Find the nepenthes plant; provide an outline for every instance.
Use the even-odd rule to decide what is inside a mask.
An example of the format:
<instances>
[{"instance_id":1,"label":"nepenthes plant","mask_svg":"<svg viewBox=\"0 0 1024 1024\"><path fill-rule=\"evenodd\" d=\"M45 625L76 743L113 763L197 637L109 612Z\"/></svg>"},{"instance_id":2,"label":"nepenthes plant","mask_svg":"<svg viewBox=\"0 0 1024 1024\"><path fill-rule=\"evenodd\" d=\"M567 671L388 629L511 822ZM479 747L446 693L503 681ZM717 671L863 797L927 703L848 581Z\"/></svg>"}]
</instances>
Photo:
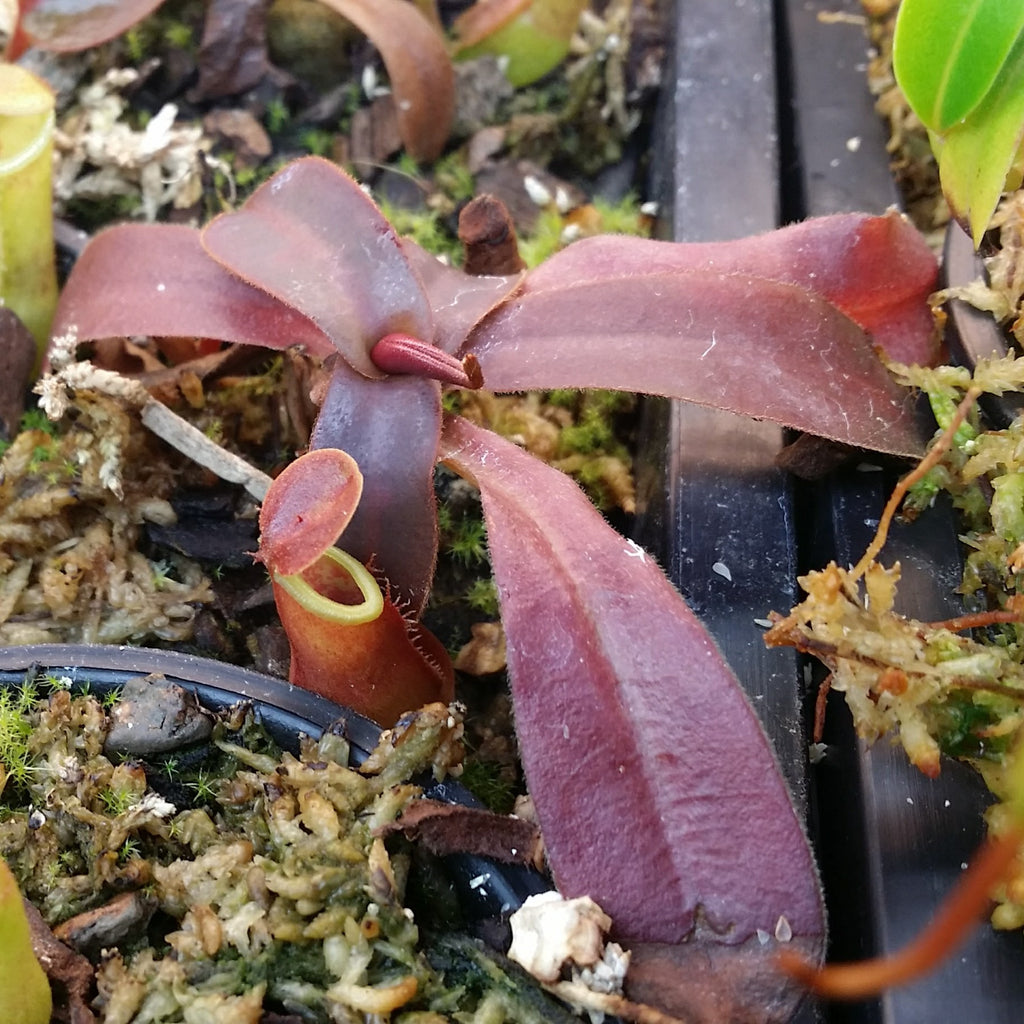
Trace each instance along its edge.
<instances>
[{"instance_id":1,"label":"nepenthes plant","mask_svg":"<svg viewBox=\"0 0 1024 1024\"><path fill-rule=\"evenodd\" d=\"M295 680L389 720L421 700L450 694L450 671L417 622L430 589L438 544L433 472L440 460L479 487L508 645L508 663L521 757L543 830L554 880L565 895L592 895L613 918L617 936L632 948L634 969L672 1010L786 1019L798 994L777 975L772 952L779 940L820 961L826 924L811 848L759 721L715 644L649 554L610 527L572 480L495 434L442 410L443 388L618 388L692 401L762 418L858 447L903 456L922 452L911 396L891 379L875 347L904 362L933 361L936 341L926 297L934 287L936 263L918 234L899 215L826 217L735 243L680 244L610 236L581 240L526 274L477 277L443 264L398 235L358 184L333 164L311 157L286 166L240 207L203 227L121 225L99 234L83 253L62 295L54 331L78 342L125 335L192 336L284 349L296 345L325 360L330 373L309 447L274 483L264 505L261 557L271 573L292 645ZM401 670L381 674L366 651L400 649ZM347 644L344 630L362 630L364 641Z\"/></svg>"}]
</instances>

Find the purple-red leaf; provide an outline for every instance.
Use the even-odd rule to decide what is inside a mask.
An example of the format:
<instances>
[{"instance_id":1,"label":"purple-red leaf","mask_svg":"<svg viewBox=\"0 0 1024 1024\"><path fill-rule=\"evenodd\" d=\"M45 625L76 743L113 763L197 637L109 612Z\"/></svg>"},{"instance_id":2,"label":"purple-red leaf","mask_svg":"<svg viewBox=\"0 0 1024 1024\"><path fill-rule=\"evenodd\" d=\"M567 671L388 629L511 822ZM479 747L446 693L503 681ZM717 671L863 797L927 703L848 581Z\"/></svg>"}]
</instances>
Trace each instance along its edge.
<instances>
[{"instance_id":1,"label":"purple-red leaf","mask_svg":"<svg viewBox=\"0 0 1024 1024\"><path fill-rule=\"evenodd\" d=\"M590 895L610 914L623 941L676 944L696 940L739 945L762 931L773 936L781 918L820 953L824 930L822 900L811 851L768 742L737 681L704 629L647 554L610 528L571 480L505 441L460 419L445 420L442 459L480 487L491 555L507 634L508 661L522 758L557 885L566 896Z\"/></svg>"},{"instance_id":2,"label":"purple-red leaf","mask_svg":"<svg viewBox=\"0 0 1024 1024\"><path fill-rule=\"evenodd\" d=\"M455 353L462 347L471 328L485 315L513 292L523 279L523 275L499 276L472 276L443 262L407 238L402 238L402 247L423 284L432 308L434 324L434 343L446 352Z\"/></svg>"},{"instance_id":3,"label":"purple-red leaf","mask_svg":"<svg viewBox=\"0 0 1024 1024\"><path fill-rule=\"evenodd\" d=\"M918 454L922 447L909 394L894 383L872 350L871 340L857 321L889 339L891 324L914 349L902 348L900 357L928 361L934 356L934 330L926 300L934 283L935 261L917 235L897 216L844 215L815 220L766 235L724 243L680 244L607 236L577 241L529 274L521 290L478 323L462 351L477 353L488 387L497 391L558 387L610 387L666 395L773 421L858 446L902 454Z\"/></svg>"},{"instance_id":4,"label":"purple-red leaf","mask_svg":"<svg viewBox=\"0 0 1024 1024\"><path fill-rule=\"evenodd\" d=\"M363 472L363 492L359 507L346 528L344 548L362 561L371 564L386 577L397 600L418 614L428 595L433 576L437 547L437 516L433 480L441 422L440 387L436 382L419 376L397 376L378 381L360 376L342 361L337 360L310 442L312 448L342 448L354 458Z\"/></svg>"},{"instance_id":5,"label":"purple-red leaf","mask_svg":"<svg viewBox=\"0 0 1024 1024\"><path fill-rule=\"evenodd\" d=\"M326 334L349 364L367 377L381 377L368 352L381 337L394 332L430 339L432 335L431 311L420 282L408 260L391 225L353 179L333 163L312 156L295 161L258 189L239 210L219 216L202 231L202 244L208 253L228 270L311 319Z\"/></svg>"},{"instance_id":6,"label":"purple-red leaf","mask_svg":"<svg viewBox=\"0 0 1024 1024\"><path fill-rule=\"evenodd\" d=\"M357 26L378 49L386 67L395 100L400 135L407 151L416 161L429 162L440 156L450 132L454 111L455 92L454 73L443 37L420 10L406 0L321 0Z\"/></svg>"},{"instance_id":7,"label":"purple-red leaf","mask_svg":"<svg viewBox=\"0 0 1024 1024\"><path fill-rule=\"evenodd\" d=\"M335 448L323 448L307 453L287 466L270 486L260 512L260 557L273 574L294 575L314 563L327 549L335 544L347 525L359 503L362 490L362 477L357 464L346 452Z\"/></svg>"},{"instance_id":8,"label":"purple-red leaf","mask_svg":"<svg viewBox=\"0 0 1024 1024\"><path fill-rule=\"evenodd\" d=\"M209 258L201 247L198 232L180 225L121 225L99 233L85 248L60 296L53 329L54 336L73 330L80 341L132 335L199 337L254 344L279 349L302 345L311 353L323 356L335 350L326 336L307 317L238 279Z\"/></svg>"}]
</instances>

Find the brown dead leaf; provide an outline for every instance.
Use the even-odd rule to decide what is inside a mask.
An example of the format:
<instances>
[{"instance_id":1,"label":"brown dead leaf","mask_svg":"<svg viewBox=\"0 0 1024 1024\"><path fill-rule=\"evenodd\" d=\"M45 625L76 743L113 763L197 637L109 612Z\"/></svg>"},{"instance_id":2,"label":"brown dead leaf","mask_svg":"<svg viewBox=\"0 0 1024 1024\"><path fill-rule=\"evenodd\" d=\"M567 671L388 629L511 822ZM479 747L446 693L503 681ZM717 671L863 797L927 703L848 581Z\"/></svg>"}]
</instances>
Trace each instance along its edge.
<instances>
[{"instance_id":1,"label":"brown dead leaf","mask_svg":"<svg viewBox=\"0 0 1024 1024\"><path fill-rule=\"evenodd\" d=\"M361 168L366 171L374 169L396 153L403 146L394 98L388 95L379 97L368 107L361 107L353 113L351 121L349 158L357 171Z\"/></svg>"},{"instance_id":2,"label":"brown dead leaf","mask_svg":"<svg viewBox=\"0 0 1024 1024\"><path fill-rule=\"evenodd\" d=\"M233 108L212 110L203 117L203 131L215 139L222 139L230 146L235 168L252 168L271 155L273 148L269 135L252 113L243 109Z\"/></svg>"},{"instance_id":3,"label":"brown dead leaf","mask_svg":"<svg viewBox=\"0 0 1024 1024\"><path fill-rule=\"evenodd\" d=\"M729 945L706 935L684 944L630 943L631 961L626 980L626 995L630 1000L651 1005L691 1024L782 1024L789 1021L806 992L797 985L783 983L775 958L780 942L773 935L755 936L738 945ZM794 936L784 944L818 959L820 951L818 940Z\"/></svg>"},{"instance_id":4,"label":"brown dead leaf","mask_svg":"<svg viewBox=\"0 0 1024 1024\"><path fill-rule=\"evenodd\" d=\"M411 803L397 820L382 827L377 834L385 835L399 831L419 842L431 852L439 856L461 853L482 856L505 863L535 864L541 856L541 837L536 826L515 816L499 815L485 809L461 806L422 798Z\"/></svg>"},{"instance_id":5,"label":"brown dead leaf","mask_svg":"<svg viewBox=\"0 0 1024 1024\"><path fill-rule=\"evenodd\" d=\"M271 0L212 0L208 6L198 58L199 82L190 96L192 100L216 98L245 92L258 84L270 68L267 52L266 29L266 12Z\"/></svg>"},{"instance_id":6,"label":"brown dead leaf","mask_svg":"<svg viewBox=\"0 0 1024 1024\"><path fill-rule=\"evenodd\" d=\"M136 376L145 372L156 372L165 368L154 349L147 345L131 341L125 338L104 338L93 343L92 362L98 367L128 376Z\"/></svg>"}]
</instances>

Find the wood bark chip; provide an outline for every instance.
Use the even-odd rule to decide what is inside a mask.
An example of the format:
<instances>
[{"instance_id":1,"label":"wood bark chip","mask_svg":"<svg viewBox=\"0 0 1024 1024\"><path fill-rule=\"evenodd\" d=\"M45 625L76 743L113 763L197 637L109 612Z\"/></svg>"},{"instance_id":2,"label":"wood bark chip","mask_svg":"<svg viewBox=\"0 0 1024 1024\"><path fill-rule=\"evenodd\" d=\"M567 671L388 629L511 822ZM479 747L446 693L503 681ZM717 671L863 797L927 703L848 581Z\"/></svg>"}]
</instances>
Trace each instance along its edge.
<instances>
[{"instance_id":1,"label":"wood bark chip","mask_svg":"<svg viewBox=\"0 0 1024 1024\"><path fill-rule=\"evenodd\" d=\"M464 272L476 276L517 274L527 268L519 253L515 228L507 209L501 201L490 195L483 195L475 198L464 207L459 217L458 236L465 253Z\"/></svg>"},{"instance_id":2,"label":"wood bark chip","mask_svg":"<svg viewBox=\"0 0 1024 1024\"><path fill-rule=\"evenodd\" d=\"M88 1005L92 992L95 970L87 958L76 952L55 936L37 909L26 899L25 908L29 923L33 949L54 989L55 1004L54 1021L68 1021L72 1024L94 1024L95 1017Z\"/></svg>"}]
</instances>

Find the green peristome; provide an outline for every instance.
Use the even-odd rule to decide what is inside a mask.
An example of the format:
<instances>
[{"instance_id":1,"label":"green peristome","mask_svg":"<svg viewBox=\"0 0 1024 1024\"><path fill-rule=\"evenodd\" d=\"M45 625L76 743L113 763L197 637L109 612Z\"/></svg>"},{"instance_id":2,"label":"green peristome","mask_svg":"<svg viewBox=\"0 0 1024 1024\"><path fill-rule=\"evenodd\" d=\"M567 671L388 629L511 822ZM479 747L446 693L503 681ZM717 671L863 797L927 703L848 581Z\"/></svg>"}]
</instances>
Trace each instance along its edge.
<instances>
[{"instance_id":1,"label":"green peristome","mask_svg":"<svg viewBox=\"0 0 1024 1024\"><path fill-rule=\"evenodd\" d=\"M895 28L893 44L893 66L895 77L912 108L925 126L933 132L943 133L972 113L995 86L998 78L1011 59L1011 52L1024 29L1024 5L1016 0L902 0Z\"/></svg>"},{"instance_id":2,"label":"green peristome","mask_svg":"<svg viewBox=\"0 0 1024 1024\"><path fill-rule=\"evenodd\" d=\"M581 13L587 6L587 0L535 0L529 8L476 44L458 50L455 55L460 61L485 56L496 56L508 59L504 74L516 89L531 84L555 68L565 59Z\"/></svg>"},{"instance_id":3,"label":"green peristome","mask_svg":"<svg viewBox=\"0 0 1024 1024\"><path fill-rule=\"evenodd\" d=\"M53 235L52 200L52 137L54 121L54 94L47 84L19 66L0 63L0 300L17 314L36 340L40 362L48 340L50 327L57 301L57 287Z\"/></svg>"},{"instance_id":4,"label":"green peristome","mask_svg":"<svg viewBox=\"0 0 1024 1024\"><path fill-rule=\"evenodd\" d=\"M319 593L300 575L274 575L274 581L310 613L324 620L349 625L358 625L373 621L380 617L384 607L382 591L376 581L363 564L347 553L335 547L330 547L322 554L344 568L349 574L363 596L363 601L358 605L341 604Z\"/></svg>"}]
</instances>

